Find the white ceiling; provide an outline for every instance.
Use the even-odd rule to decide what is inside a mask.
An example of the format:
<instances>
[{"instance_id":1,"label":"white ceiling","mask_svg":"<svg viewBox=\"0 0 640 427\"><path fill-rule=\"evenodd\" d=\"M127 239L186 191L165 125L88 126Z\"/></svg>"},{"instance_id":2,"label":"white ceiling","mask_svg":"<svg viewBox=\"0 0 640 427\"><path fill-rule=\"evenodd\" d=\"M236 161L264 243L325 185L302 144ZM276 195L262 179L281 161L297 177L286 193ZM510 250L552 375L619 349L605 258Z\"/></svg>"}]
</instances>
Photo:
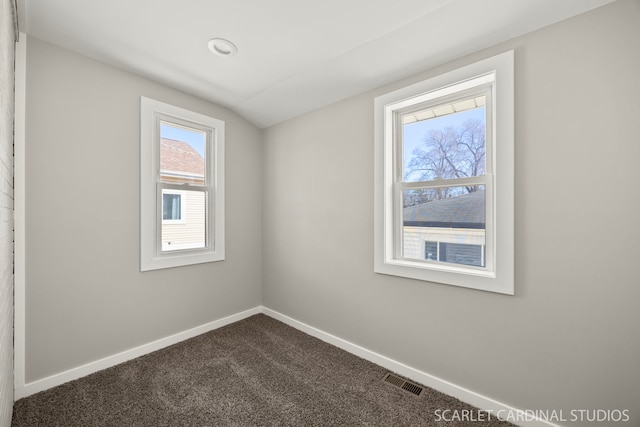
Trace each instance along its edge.
<instances>
[{"instance_id":1,"label":"white ceiling","mask_svg":"<svg viewBox=\"0 0 640 427\"><path fill-rule=\"evenodd\" d=\"M614 0L280 0L18 0L21 31L30 35L187 92L234 110L260 127L266 127L336 101L371 89L605 4ZM239 51L233 58L213 55L207 48L208 39L221 36L235 43Z\"/></svg>"}]
</instances>

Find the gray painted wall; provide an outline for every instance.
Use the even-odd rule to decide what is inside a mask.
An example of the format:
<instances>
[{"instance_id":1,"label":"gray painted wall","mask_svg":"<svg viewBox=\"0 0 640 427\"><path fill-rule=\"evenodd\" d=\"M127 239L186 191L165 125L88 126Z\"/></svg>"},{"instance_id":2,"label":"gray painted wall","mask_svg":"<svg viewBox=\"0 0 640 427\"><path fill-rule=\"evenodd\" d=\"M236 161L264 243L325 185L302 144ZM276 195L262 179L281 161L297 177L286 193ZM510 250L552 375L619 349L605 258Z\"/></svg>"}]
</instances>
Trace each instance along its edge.
<instances>
[{"instance_id":1,"label":"gray painted wall","mask_svg":"<svg viewBox=\"0 0 640 427\"><path fill-rule=\"evenodd\" d=\"M11 422L13 399L13 285L13 155L14 89L15 28L14 23L14 2L10 0L0 0L0 7L0 426L9 426Z\"/></svg>"},{"instance_id":2,"label":"gray painted wall","mask_svg":"<svg viewBox=\"0 0 640 427\"><path fill-rule=\"evenodd\" d=\"M416 368L521 409L609 409L631 409L633 418L628 425L640 424L640 340L638 335L640 290L637 270L640 238L639 215L640 139L640 1L620 0L615 3L417 75L404 81L346 100L267 129L264 134L263 163L263 305ZM509 296L373 274L373 98L378 95L510 49L515 49L516 89L516 254L516 296Z\"/></svg>"},{"instance_id":3,"label":"gray painted wall","mask_svg":"<svg viewBox=\"0 0 640 427\"><path fill-rule=\"evenodd\" d=\"M226 109L29 37L27 46L26 147L26 381L31 382L260 305L261 299L261 187L261 132L247 121ZM139 100L141 95L222 119L226 122L226 162L228 166L226 173L226 261L139 273L139 133Z\"/></svg>"},{"instance_id":4,"label":"gray painted wall","mask_svg":"<svg viewBox=\"0 0 640 427\"><path fill-rule=\"evenodd\" d=\"M636 425L640 411L640 343L638 337L640 287L633 266L637 258L640 229L635 224L640 203L634 184L639 182L640 86L636 75L640 65L640 3L636 0L621 1L371 92L335 104L271 128L263 133L231 111L31 38L27 53L26 193L26 382L30 382L261 304L421 370L516 407L525 409L630 408ZM513 297L373 274L373 97L509 49L516 51L516 293ZM139 273L139 99L140 94L224 119L227 124L227 258L225 262Z\"/></svg>"}]
</instances>

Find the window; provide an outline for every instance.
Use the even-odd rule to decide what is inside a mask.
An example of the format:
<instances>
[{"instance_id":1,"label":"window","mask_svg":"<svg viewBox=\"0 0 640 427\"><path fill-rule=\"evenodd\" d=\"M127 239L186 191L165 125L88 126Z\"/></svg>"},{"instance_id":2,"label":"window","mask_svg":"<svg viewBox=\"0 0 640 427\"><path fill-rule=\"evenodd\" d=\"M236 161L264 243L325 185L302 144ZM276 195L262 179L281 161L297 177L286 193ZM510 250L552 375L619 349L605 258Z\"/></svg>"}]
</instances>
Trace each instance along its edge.
<instances>
[{"instance_id":1,"label":"window","mask_svg":"<svg viewBox=\"0 0 640 427\"><path fill-rule=\"evenodd\" d=\"M162 194L162 208L163 218L162 216L163 223L175 223L183 221L183 213L185 209L183 204L184 200L184 194L180 192L168 190L164 190Z\"/></svg>"},{"instance_id":2,"label":"window","mask_svg":"<svg viewBox=\"0 0 640 427\"><path fill-rule=\"evenodd\" d=\"M514 215L513 210L514 153L513 128L513 51L507 52L376 98L375 109L375 272L502 293L513 294L514 283L513 238Z\"/></svg>"},{"instance_id":3,"label":"window","mask_svg":"<svg viewBox=\"0 0 640 427\"><path fill-rule=\"evenodd\" d=\"M141 97L141 271L224 260L224 239L224 122L220 120L157 101Z\"/></svg>"},{"instance_id":4,"label":"window","mask_svg":"<svg viewBox=\"0 0 640 427\"><path fill-rule=\"evenodd\" d=\"M425 241L425 252L424 259L428 260L477 266L484 266L484 246L480 245L453 243L441 242Z\"/></svg>"}]
</instances>

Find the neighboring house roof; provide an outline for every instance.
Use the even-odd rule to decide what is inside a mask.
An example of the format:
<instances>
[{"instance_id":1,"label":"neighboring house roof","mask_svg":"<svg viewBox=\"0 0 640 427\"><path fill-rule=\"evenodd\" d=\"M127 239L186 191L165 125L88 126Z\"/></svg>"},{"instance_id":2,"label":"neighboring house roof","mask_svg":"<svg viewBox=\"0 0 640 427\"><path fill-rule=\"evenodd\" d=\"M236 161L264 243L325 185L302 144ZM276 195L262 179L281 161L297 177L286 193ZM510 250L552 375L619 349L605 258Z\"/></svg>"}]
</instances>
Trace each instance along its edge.
<instances>
[{"instance_id":1,"label":"neighboring house roof","mask_svg":"<svg viewBox=\"0 0 640 427\"><path fill-rule=\"evenodd\" d=\"M432 201L404 208L403 213L404 226L436 227L459 228L485 228L485 191L477 191L465 195Z\"/></svg>"},{"instance_id":2,"label":"neighboring house roof","mask_svg":"<svg viewBox=\"0 0 640 427\"><path fill-rule=\"evenodd\" d=\"M160 166L162 174L181 175L203 177L205 170L205 160L189 143L163 138L160 140Z\"/></svg>"}]
</instances>

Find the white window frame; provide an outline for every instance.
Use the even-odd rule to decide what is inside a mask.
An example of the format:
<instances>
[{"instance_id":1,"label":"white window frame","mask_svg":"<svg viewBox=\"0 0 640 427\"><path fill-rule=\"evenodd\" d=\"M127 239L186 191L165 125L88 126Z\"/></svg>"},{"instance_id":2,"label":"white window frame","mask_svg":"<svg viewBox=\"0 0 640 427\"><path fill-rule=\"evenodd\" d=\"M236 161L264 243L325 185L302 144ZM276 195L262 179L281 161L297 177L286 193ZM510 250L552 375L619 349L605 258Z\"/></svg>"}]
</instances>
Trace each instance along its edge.
<instances>
[{"instance_id":1,"label":"white window frame","mask_svg":"<svg viewBox=\"0 0 640 427\"><path fill-rule=\"evenodd\" d=\"M509 51L375 98L374 107L375 140L374 237L374 271L379 273L512 295L514 291L514 57L513 51ZM402 189L412 188L412 183L403 182L398 169L402 167L402 160L397 157L402 151L397 147L398 113L412 106L432 101L437 105L438 101L454 98L457 94L489 85L490 100L487 104L488 113L486 149L487 163L485 176L472 178L473 182L479 181L485 186L486 202L486 246L486 267L478 267L421 261L402 258L400 247L402 240ZM455 185L456 180L442 180L432 183L434 187Z\"/></svg>"},{"instance_id":2,"label":"white window frame","mask_svg":"<svg viewBox=\"0 0 640 427\"><path fill-rule=\"evenodd\" d=\"M145 271L225 260L225 238L224 173L225 121L141 96L141 195L140 270ZM206 177L204 185L178 184L160 182L160 121L192 128L207 132L206 151ZM204 248L169 251L162 251L161 233L162 219L162 190L175 191L201 191L205 192L207 202L206 243Z\"/></svg>"}]
</instances>

